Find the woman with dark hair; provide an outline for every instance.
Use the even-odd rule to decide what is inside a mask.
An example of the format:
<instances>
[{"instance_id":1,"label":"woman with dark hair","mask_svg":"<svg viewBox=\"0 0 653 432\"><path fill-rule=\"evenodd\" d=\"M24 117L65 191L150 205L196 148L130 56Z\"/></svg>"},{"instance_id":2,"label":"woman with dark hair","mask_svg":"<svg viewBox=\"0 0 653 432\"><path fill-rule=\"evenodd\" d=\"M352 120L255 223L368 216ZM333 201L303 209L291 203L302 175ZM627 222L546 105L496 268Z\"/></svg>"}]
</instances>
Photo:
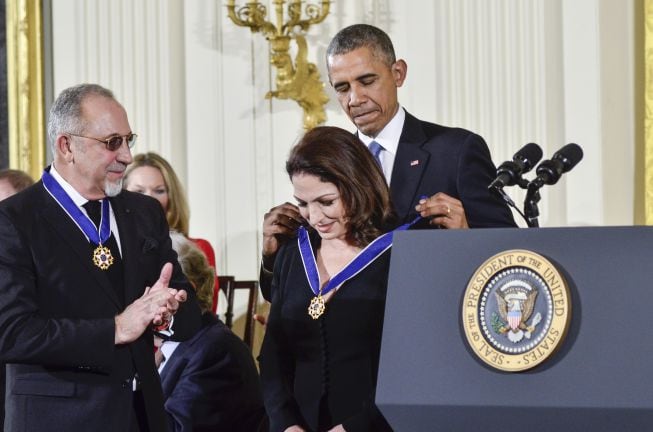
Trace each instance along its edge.
<instances>
[{"instance_id":1,"label":"woman with dark hair","mask_svg":"<svg viewBox=\"0 0 653 432\"><path fill-rule=\"evenodd\" d=\"M297 241L290 241L281 248L275 262L271 309L260 359L261 376L271 431L383 431L391 429L374 404L390 253L391 233L385 234L395 221L385 180L375 160L358 138L345 130L333 127L318 127L308 132L292 150L286 165L302 217L307 221L307 226L299 228Z\"/></svg>"}]
</instances>

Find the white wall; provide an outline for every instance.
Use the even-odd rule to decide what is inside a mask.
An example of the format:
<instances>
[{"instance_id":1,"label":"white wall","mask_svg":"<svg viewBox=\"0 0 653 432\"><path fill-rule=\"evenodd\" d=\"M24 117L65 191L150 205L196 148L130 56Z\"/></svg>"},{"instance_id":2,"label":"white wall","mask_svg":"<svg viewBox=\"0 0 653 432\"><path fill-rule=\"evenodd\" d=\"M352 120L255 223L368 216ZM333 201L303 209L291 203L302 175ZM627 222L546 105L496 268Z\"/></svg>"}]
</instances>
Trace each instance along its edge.
<instances>
[{"instance_id":1,"label":"white wall","mask_svg":"<svg viewBox=\"0 0 653 432\"><path fill-rule=\"evenodd\" d=\"M357 22L376 24L386 30L395 42L397 54L408 62L408 78L399 99L410 112L428 121L470 128L486 138L497 165L527 142L538 142L548 156L568 142L576 142L585 149L585 159L557 185L542 190L541 226L632 224L634 179L634 21L642 12L634 10L635 0L388 0L342 1L332 3L332 12L322 24L309 30L310 60L316 62L325 81L324 53L330 37L341 27ZM287 152L302 132L302 111L294 101L263 99L275 77L268 64L268 46L263 37L228 21L224 2L212 0L58 0L53 3L54 93L77 82L96 81L113 89L129 113L133 128L141 136L136 152L154 150L169 158L187 186L192 211L191 235L209 239L216 248L219 272L245 279L257 277L261 221L267 208L291 198L290 187L283 168ZM328 123L353 129L332 99L327 108ZM524 197L519 191L509 191L519 204Z\"/></svg>"}]
</instances>

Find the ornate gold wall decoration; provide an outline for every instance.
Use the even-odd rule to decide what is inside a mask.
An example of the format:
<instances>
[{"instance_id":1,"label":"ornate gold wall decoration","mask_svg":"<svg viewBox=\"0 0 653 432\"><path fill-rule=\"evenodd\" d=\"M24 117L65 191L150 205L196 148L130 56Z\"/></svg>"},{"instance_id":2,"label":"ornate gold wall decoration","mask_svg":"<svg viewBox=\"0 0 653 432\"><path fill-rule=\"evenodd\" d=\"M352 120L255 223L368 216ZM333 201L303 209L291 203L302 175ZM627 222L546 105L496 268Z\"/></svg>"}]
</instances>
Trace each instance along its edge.
<instances>
[{"instance_id":1,"label":"ornate gold wall decoration","mask_svg":"<svg viewBox=\"0 0 653 432\"><path fill-rule=\"evenodd\" d=\"M645 0L645 100L644 126L645 140L645 216L647 225L653 225L653 0Z\"/></svg>"},{"instance_id":2,"label":"ornate gold wall decoration","mask_svg":"<svg viewBox=\"0 0 653 432\"><path fill-rule=\"evenodd\" d=\"M291 0L287 9L288 20L284 23L284 5L287 0L271 0L275 7L276 25L266 20L267 8L256 0L247 2L245 6L236 9L235 0L228 0L227 5L229 17L237 26L250 27L252 32L262 32L271 45L271 63L276 67L276 88L266 94L266 98L293 99L304 109L304 128L308 130L326 121L325 106L329 99L324 90L324 84L321 80L316 65L307 61L307 43L303 34L311 25L321 23L329 13L330 1L322 0L321 7L311 4L306 5L304 9L307 18L302 19L302 0ZM297 53L294 63L289 53L291 39L296 41Z\"/></svg>"},{"instance_id":3,"label":"ornate gold wall decoration","mask_svg":"<svg viewBox=\"0 0 653 432\"><path fill-rule=\"evenodd\" d=\"M6 2L7 68L9 125L9 161L12 168L24 170L34 178L39 178L45 165L44 103L43 86L42 7L41 0L12 0Z\"/></svg>"}]
</instances>

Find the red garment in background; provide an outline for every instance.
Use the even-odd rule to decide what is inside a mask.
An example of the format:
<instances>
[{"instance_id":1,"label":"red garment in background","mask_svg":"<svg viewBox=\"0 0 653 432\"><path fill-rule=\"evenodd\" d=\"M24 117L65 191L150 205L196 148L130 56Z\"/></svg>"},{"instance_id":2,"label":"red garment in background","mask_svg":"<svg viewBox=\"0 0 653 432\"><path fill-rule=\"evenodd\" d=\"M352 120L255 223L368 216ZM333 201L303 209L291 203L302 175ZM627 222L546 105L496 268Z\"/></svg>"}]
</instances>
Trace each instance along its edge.
<instances>
[{"instance_id":1,"label":"red garment in background","mask_svg":"<svg viewBox=\"0 0 653 432\"><path fill-rule=\"evenodd\" d=\"M188 238L195 243L198 247L206 256L210 266L214 269L215 275L215 283L213 295L213 310L216 314L217 312L218 295L219 287L218 276L216 266L215 258L215 254L214 250L211 245L207 240L199 238Z\"/></svg>"}]
</instances>

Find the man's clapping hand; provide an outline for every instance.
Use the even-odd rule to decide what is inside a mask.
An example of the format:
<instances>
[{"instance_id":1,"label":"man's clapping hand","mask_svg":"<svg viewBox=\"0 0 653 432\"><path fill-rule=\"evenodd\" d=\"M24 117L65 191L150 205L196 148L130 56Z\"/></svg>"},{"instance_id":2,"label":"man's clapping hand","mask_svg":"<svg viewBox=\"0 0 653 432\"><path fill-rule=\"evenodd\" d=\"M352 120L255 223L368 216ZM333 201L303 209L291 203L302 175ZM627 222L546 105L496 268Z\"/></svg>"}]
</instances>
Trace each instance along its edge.
<instances>
[{"instance_id":1,"label":"man's clapping hand","mask_svg":"<svg viewBox=\"0 0 653 432\"><path fill-rule=\"evenodd\" d=\"M160 277L152 287L146 287L143 295L132 303L120 314L115 317L115 344L122 344L129 343L137 339L151 324L160 325L169 322L171 318L177 311L180 304L186 301L187 295L186 291L170 288L169 284L172 273L172 264L166 263L161 270Z\"/></svg>"}]
</instances>

